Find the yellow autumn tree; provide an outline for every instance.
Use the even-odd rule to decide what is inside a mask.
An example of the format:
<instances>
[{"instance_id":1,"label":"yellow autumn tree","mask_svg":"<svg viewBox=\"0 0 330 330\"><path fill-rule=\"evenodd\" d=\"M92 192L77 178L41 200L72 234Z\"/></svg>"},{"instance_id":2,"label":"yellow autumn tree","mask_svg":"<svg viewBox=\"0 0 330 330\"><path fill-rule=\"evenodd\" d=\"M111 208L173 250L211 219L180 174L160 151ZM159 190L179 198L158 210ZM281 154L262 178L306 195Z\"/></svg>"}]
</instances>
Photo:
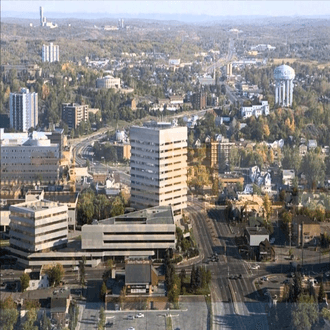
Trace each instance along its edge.
<instances>
[{"instance_id":1,"label":"yellow autumn tree","mask_svg":"<svg viewBox=\"0 0 330 330\"><path fill-rule=\"evenodd\" d=\"M267 138L270 134L270 132L268 124L264 124L263 127L263 135Z\"/></svg>"}]
</instances>

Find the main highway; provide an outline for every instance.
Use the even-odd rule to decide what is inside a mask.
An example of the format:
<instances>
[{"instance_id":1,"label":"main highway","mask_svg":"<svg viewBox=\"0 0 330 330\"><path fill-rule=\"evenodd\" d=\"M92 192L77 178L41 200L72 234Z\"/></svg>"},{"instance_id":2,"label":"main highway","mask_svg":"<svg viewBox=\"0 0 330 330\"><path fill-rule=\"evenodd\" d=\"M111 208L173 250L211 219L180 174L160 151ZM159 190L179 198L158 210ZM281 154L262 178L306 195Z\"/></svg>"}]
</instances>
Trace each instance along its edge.
<instances>
[{"instance_id":1,"label":"main highway","mask_svg":"<svg viewBox=\"0 0 330 330\"><path fill-rule=\"evenodd\" d=\"M245 262L240 256L234 239L235 237L225 219L223 206L208 210L205 210L205 203L193 197L187 210L193 223L194 235L196 237L200 250L204 257L202 265L211 270L212 276L212 289L213 321L214 329L268 329L267 318L264 303L258 300L258 295L253 284L253 275ZM219 256L219 262L208 262L209 258L215 251ZM233 279L228 278L232 275L241 275L241 278Z\"/></svg>"}]
</instances>

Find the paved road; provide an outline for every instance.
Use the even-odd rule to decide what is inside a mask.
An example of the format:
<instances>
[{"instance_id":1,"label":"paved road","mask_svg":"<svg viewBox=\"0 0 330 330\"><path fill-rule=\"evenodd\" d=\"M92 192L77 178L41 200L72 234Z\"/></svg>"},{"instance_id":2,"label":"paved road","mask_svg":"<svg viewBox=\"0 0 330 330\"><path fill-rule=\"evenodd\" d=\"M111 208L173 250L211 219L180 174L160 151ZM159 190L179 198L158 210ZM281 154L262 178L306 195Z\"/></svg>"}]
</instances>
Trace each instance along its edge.
<instances>
[{"instance_id":1,"label":"paved road","mask_svg":"<svg viewBox=\"0 0 330 330\"><path fill-rule=\"evenodd\" d=\"M258 300L252 281L253 281L252 274L245 262L241 259L234 241L234 236L224 218L224 207L219 207L214 210L210 210L206 216L203 202L194 199L188 209L194 224L195 230L201 250L205 257L203 261L206 261L208 256L215 252L219 253L219 261L216 263L212 263L205 265L212 271L212 297L214 312L213 316L214 320L215 329L268 329L267 320L264 310L264 304ZM228 275L236 275L241 274L243 278L234 280L229 279Z\"/></svg>"}]
</instances>

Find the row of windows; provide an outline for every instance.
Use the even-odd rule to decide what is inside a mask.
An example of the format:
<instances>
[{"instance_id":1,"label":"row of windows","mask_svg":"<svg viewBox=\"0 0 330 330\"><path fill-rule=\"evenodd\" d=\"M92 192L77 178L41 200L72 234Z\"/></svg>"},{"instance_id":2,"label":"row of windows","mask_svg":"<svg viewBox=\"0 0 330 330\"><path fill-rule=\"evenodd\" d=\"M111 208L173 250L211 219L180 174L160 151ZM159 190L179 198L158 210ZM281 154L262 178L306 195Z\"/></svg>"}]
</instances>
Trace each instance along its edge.
<instances>
[{"instance_id":1,"label":"row of windows","mask_svg":"<svg viewBox=\"0 0 330 330\"><path fill-rule=\"evenodd\" d=\"M114 243L117 244L121 243L125 244L134 243L158 243L175 243L175 240L145 240L141 241L133 240L124 240L120 241L114 240L103 240L104 244L110 244Z\"/></svg>"}]
</instances>

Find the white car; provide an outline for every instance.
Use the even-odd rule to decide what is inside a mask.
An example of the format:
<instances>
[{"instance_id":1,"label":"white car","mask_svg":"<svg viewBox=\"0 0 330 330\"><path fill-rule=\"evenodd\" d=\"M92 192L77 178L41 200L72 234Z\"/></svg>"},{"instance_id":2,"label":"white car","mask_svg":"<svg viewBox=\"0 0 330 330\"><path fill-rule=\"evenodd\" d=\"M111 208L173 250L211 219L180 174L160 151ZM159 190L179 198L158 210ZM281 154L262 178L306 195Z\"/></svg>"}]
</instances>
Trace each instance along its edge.
<instances>
[{"instance_id":1,"label":"white car","mask_svg":"<svg viewBox=\"0 0 330 330\"><path fill-rule=\"evenodd\" d=\"M134 327L130 327L126 330L135 330L135 328Z\"/></svg>"},{"instance_id":2,"label":"white car","mask_svg":"<svg viewBox=\"0 0 330 330\"><path fill-rule=\"evenodd\" d=\"M258 269L261 267L257 264L254 264L249 267L252 269Z\"/></svg>"},{"instance_id":3,"label":"white car","mask_svg":"<svg viewBox=\"0 0 330 330\"><path fill-rule=\"evenodd\" d=\"M139 313L134 317L137 318L143 318L144 316L144 314L143 313Z\"/></svg>"}]
</instances>

